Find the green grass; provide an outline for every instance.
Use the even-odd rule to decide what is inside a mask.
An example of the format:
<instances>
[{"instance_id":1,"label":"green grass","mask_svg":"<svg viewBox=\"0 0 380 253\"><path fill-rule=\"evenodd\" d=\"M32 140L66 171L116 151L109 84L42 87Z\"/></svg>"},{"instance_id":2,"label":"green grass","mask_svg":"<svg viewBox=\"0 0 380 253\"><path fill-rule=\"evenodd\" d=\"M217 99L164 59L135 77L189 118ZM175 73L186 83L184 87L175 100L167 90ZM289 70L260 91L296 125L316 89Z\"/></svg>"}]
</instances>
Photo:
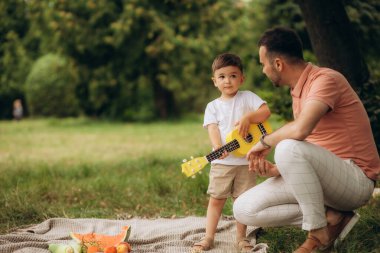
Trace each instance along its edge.
<instances>
[{"instance_id":1,"label":"green grass","mask_svg":"<svg viewBox=\"0 0 380 253\"><path fill-rule=\"evenodd\" d=\"M205 216L208 198L206 193L208 182L207 172L192 179L184 178L179 168L183 158L208 154L210 148L207 131L202 128L200 119L177 122L162 122L147 124L114 123L94 121L87 119L46 119L44 120L25 120L20 122L0 121L0 233L7 233L18 227L41 222L46 219L54 217L82 218L91 217L117 219L128 218L132 216L147 217L179 217L192 215ZM338 252L379 252L380 244L380 201L378 197L359 211L362 216L360 223L349 236ZM260 235L259 242L268 242L272 252L291 252L304 240L305 234L301 230L293 228L266 229ZM224 210L224 215L232 215L232 204L229 200ZM278 118L273 117L272 124L275 129L279 126Z\"/></svg>"}]
</instances>

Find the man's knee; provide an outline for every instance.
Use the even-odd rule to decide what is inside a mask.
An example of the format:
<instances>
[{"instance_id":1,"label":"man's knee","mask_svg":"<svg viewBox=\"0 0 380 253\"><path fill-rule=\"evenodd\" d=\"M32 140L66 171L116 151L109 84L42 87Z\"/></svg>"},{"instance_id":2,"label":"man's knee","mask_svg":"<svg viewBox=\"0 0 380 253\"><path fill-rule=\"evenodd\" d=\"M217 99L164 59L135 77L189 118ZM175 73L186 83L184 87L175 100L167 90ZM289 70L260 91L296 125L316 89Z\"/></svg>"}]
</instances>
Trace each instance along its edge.
<instances>
[{"instance_id":1,"label":"man's knee","mask_svg":"<svg viewBox=\"0 0 380 253\"><path fill-rule=\"evenodd\" d=\"M246 212L242 209L244 209L244 206L241 198L237 198L234 203L233 206L233 213L235 220L242 224L247 225L247 217Z\"/></svg>"},{"instance_id":2,"label":"man's knee","mask_svg":"<svg viewBox=\"0 0 380 253\"><path fill-rule=\"evenodd\" d=\"M251 210L251 201L254 201L252 200L246 200L248 199L238 197L234 203L233 206L233 214L235 219L240 223L246 225L254 225L255 222L256 212L255 210Z\"/></svg>"},{"instance_id":3,"label":"man's knee","mask_svg":"<svg viewBox=\"0 0 380 253\"><path fill-rule=\"evenodd\" d=\"M276 145L274 158L276 163L277 163L284 160L292 160L294 156L298 154L298 150L302 152L302 147L301 149L297 148L299 145L302 145L303 141L300 141L292 139L285 139L280 142Z\"/></svg>"}]
</instances>

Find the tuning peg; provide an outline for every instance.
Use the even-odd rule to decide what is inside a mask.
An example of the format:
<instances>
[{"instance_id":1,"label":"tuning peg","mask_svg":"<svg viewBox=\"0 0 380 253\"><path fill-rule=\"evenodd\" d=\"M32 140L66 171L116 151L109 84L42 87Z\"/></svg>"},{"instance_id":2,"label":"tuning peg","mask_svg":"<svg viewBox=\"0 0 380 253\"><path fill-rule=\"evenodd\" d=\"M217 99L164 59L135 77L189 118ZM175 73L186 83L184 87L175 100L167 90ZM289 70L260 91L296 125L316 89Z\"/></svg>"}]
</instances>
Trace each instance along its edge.
<instances>
[{"instance_id":1,"label":"tuning peg","mask_svg":"<svg viewBox=\"0 0 380 253\"><path fill-rule=\"evenodd\" d=\"M185 159L183 159L182 162L185 163L188 161Z\"/></svg>"},{"instance_id":2,"label":"tuning peg","mask_svg":"<svg viewBox=\"0 0 380 253\"><path fill-rule=\"evenodd\" d=\"M200 174L202 174L202 171L197 172Z\"/></svg>"},{"instance_id":3,"label":"tuning peg","mask_svg":"<svg viewBox=\"0 0 380 253\"><path fill-rule=\"evenodd\" d=\"M196 175L194 175L190 178L195 179L196 177Z\"/></svg>"},{"instance_id":4,"label":"tuning peg","mask_svg":"<svg viewBox=\"0 0 380 253\"><path fill-rule=\"evenodd\" d=\"M193 155L192 157L191 155L190 159L194 159Z\"/></svg>"}]
</instances>

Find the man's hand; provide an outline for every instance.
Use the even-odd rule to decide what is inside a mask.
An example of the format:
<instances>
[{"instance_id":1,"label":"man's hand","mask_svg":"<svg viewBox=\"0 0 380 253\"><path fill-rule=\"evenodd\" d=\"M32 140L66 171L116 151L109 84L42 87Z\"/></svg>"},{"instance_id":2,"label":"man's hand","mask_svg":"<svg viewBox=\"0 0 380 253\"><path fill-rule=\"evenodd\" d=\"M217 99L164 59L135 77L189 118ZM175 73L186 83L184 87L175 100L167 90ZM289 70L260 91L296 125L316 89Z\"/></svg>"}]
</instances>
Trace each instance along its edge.
<instances>
[{"instance_id":1,"label":"man's hand","mask_svg":"<svg viewBox=\"0 0 380 253\"><path fill-rule=\"evenodd\" d=\"M276 165L266 160L263 157L255 156L252 155L250 159L249 157L249 170L257 173L261 176L270 177L275 176L279 176L280 174L278 170Z\"/></svg>"},{"instance_id":2,"label":"man's hand","mask_svg":"<svg viewBox=\"0 0 380 253\"><path fill-rule=\"evenodd\" d=\"M249 150L247 154L247 158L249 161L249 170L252 171L257 172L259 175L264 176L275 176L279 175L279 173L276 166L264 159L269 154L271 150L266 147L260 142L258 142Z\"/></svg>"},{"instance_id":3,"label":"man's hand","mask_svg":"<svg viewBox=\"0 0 380 253\"><path fill-rule=\"evenodd\" d=\"M251 156L255 156L264 157L264 158L270 153L271 149L266 147L259 141L248 151L248 152L246 156L249 161Z\"/></svg>"}]
</instances>

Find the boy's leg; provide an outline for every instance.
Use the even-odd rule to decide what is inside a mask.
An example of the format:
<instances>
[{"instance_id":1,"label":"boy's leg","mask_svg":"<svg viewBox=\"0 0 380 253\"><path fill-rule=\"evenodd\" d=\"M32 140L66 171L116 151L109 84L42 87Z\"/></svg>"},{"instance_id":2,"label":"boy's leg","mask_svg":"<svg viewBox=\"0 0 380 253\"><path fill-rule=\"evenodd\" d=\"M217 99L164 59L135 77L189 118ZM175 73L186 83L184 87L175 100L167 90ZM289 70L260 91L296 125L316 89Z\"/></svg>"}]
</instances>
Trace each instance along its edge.
<instances>
[{"instance_id":1,"label":"boy's leg","mask_svg":"<svg viewBox=\"0 0 380 253\"><path fill-rule=\"evenodd\" d=\"M208 237L214 239L217 227L224 205L226 201L226 199L218 199L211 197L210 198L207 211L206 230L206 237Z\"/></svg>"},{"instance_id":2,"label":"boy's leg","mask_svg":"<svg viewBox=\"0 0 380 253\"><path fill-rule=\"evenodd\" d=\"M218 199L211 197L210 197L207 211L206 226L206 234L204 238L203 238L198 242L194 244L193 249L193 250L197 251L202 250L208 250L213 247L213 243L217 227L226 199Z\"/></svg>"},{"instance_id":3,"label":"boy's leg","mask_svg":"<svg viewBox=\"0 0 380 253\"><path fill-rule=\"evenodd\" d=\"M250 242L247 238L246 236L247 226L237 221L236 222L237 233L236 238L236 247L239 251L240 252L251 252L254 247L254 246L250 244Z\"/></svg>"},{"instance_id":4,"label":"boy's leg","mask_svg":"<svg viewBox=\"0 0 380 253\"><path fill-rule=\"evenodd\" d=\"M207 212L206 225L206 233L205 237L198 242L194 244L193 249L194 251L198 250L207 250L212 247L218 223L225 203L227 198L231 195L231 189L235 176L235 166L219 164L212 164L210 170L209 177L210 177L208 190L207 192L210 196Z\"/></svg>"},{"instance_id":5,"label":"boy's leg","mask_svg":"<svg viewBox=\"0 0 380 253\"><path fill-rule=\"evenodd\" d=\"M236 198L244 192L250 189L256 185L256 174L248 170L248 165L241 165L236 167L236 175L234 180L232 196L235 202ZM237 231L236 238L236 248L241 252L251 252L254 247L247 238L247 225L241 223L236 220L236 227Z\"/></svg>"},{"instance_id":6,"label":"boy's leg","mask_svg":"<svg viewBox=\"0 0 380 253\"><path fill-rule=\"evenodd\" d=\"M243 224L238 222L239 221L236 221L237 235L236 234L237 242L238 242L245 238L246 238L246 236L247 226Z\"/></svg>"}]
</instances>

